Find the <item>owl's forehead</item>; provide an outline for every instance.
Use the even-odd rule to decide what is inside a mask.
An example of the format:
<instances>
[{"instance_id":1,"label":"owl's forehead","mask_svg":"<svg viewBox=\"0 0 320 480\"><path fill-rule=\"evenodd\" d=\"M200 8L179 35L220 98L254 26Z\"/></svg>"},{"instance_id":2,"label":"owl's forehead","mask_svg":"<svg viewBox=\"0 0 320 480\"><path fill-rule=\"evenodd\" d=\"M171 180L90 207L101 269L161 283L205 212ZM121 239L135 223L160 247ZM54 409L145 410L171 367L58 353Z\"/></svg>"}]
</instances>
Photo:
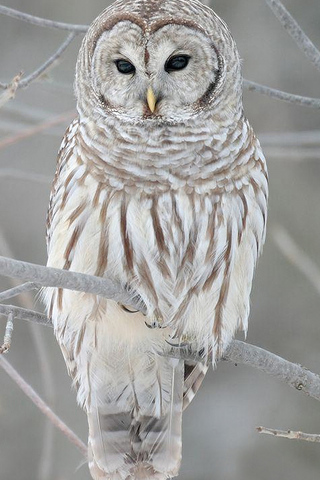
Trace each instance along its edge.
<instances>
[{"instance_id":1,"label":"owl's forehead","mask_svg":"<svg viewBox=\"0 0 320 480\"><path fill-rule=\"evenodd\" d=\"M122 20L117 22L109 29L102 32L96 42L94 50L91 54L91 58L99 59L104 63L111 59L115 60L116 57L123 56L141 67L147 65L151 68L166 60L168 57L176 52L183 52L188 54L195 58L216 58L212 53L212 49L217 53L216 49L209 37L192 25L181 24L173 22L166 22L154 25L154 28L146 29L132 20Z\"/></svg>"},{"instance_id":2,"label":"owl's forehead","mask_svg":"<svg viewBox=\"0 0 320 480\"><path fill-rule=\"evenodd\" d=\"M177 19L164 19L159 22L151 23L147 26L143 23L141 23L139 18L132 17L128 18L115 19L111 24L109 19L108 24L101 28L97 34L94 42L92 45L91 55L97 47L106 47L110 50L119 48L126 45L133 45L135 49L142 48L154 49L159 50L161 45L170 44L174 45L179 43L186 46L190 43L195 43L197 39L199 44L212 44L210 37L200 28L192 22L180 21Z\"/></svg>"}]
</instances>

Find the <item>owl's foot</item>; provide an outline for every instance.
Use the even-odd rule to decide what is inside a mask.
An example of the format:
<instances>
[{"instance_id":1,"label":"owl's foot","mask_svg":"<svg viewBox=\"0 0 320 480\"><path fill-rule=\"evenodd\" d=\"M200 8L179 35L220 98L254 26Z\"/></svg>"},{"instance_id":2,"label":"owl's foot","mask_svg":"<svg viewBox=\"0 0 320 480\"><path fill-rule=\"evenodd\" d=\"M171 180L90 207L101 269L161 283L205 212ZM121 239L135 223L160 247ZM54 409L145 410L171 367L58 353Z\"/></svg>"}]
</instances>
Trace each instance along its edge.
<instances>
[{"instance_id":1,"label":"owl's foot","mask_svg":"<svg viewBox=\"0 0 320 480\"><path fill-rule=\"evenodd\" d=\"M166 328L166 325L164 323L163 317L161 316L159 312L155 311L148 319L148 321L145 321L145 324L148 328L153 329L157 329L155 328L161 329Z\"/></svg>"},{"instance_id":2,"label":"owl's foot","mask_svg":"<svg viewBox=\"0 0 320 480\"><path fill-rule=\"evenodd\" d=\"M200 362L210 364L212 359L212 348L207 346L205 347L197 348L192 342L188 342L187 339L182 338L178 339L174 339L177 341L166 340L166 343L172 347L169 353L169 356L182 359L196 362Z\"/></svg>"}]
</instances>

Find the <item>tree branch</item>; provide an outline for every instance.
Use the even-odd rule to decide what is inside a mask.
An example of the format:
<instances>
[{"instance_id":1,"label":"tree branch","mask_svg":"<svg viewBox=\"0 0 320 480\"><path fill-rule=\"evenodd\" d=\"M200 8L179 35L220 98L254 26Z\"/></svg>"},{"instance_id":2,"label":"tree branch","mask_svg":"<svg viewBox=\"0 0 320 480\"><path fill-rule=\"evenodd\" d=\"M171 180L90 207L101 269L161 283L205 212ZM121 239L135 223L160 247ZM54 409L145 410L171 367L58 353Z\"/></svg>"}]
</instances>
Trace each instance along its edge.
<instances>
[{"instance_id":1,"label":"tree branch","mask_svg":"<svg viewBox=\"0 0 320 480\"><path fill-rule=\"evenodd\" d=\"M320 443L320 435L316 434L311 434L305 433L298 431L292 431L290 430L286 431L274 429L272 429L260 426L256 428L259 433L272 435L277 437L281 437L291 439L298 440L302 440L315 443Z\"/></svg>"},{"instance_id":2,"label":"tree branch","mask_svg":"<svg viewBox=\"0 0 320 480\"><path fill-rule=\"evenodd\" d=\"M261 348L237 340L233 340L224 354L223 359L234 363L248 365L277 378L292 387L320 401L320 376L312 372L297 364L292 363L276 355ZM52 323L44 314L9 305L0 305L0 314L7 316L13 314L14 318L33 322L43 325L52 327ZM195 361L204 361L203 357L195 355L187 349L173 347L168 355L177 358Z\"/></svg>"},{"instance_id":3,"label":"tree branch","mask_svg":"<svg viewBox=\"0 0 320 480\"><path fill-rule=\"evenodd\" d=\"M8 316L8 315L12 314L15 319L23 320L34 323L46 326L52 326L51 320L44 314L31 310L11 305L0 304L0 315Z\"/></svg>"},{"instance_id":4,"label":"tree branch","mask_svg":"<svg viewBox=\"0 0 320 480\"><path fill-rule=\"evenodd\" d=\"M282 25L294 40L297 45L303 52L316 68L320 71L320 52L291 15L281 2L280 0L265 0L268 5L271 9Z\"/></svg>"},{"instance_id":5,"label":"tree branch","mask_svg":"<svg viewBox=\"0 0 320 480\"><path fill-rule=\"evenodd\" d=\"M261 94L268 96L272 98L284 101L290 103L306 107L320 109L320 99L311 97L307 97L298 95L290 94L290 93L271 88L267 86L259 84L255 82L243 79L243 86L246 90L250 91L254 91Z\"/></svg>"},{"instance_id":6,"label":"tree branch","mask_svg":"<svg viewBox=\"0 0 320 480\"><path fill-rule=\"evenodd\" d=\"M144 312L145 308L139 299L135 296L134 292L131 292L114 279L97 277L80 273L37 265L0 256L0 275L11 277L20 278L26 281L36 282L42 286L49 287L57 287L95 294L115 301L123 304L132 306L134 309L138 309Z\"/></svg>"},{"instance_id":7,"label":"tree branch","mask_svg":"<svg viewBox=\"0 0 320 480\"><path fill-rule=\"evenodd\" d=\"M320 400L320 376L308 370L300 365L292 363L278 356L259 347L255 346L239 341L233 341L224 354L224 359L236 363L252 366L267 374L277 378L295 389L300 391L313 398Z\"/></svg>"},{"instance_id":8,"label":"tree branch","mask_svg":"<svg viewBox=\"0 0 320 480\"><path fill-rule=\"evenodd\" d=\"M28 282L23 284L2 292L0 292L0 302L10 299L25 292L29 292L40 288L40 286L36 284L31 282Z\"/></svg>"},{"instance_id":9,"label":"tree branch","mask_svg":"<svg viewBox=\"0 0 320 480\"><path fill-rule=\"evenodd\" d=\"M18 83L18 89L27 87L32 82L36 80L48 70L56 60L58 60L76 36L76 32L71 32L64 41L54 53L51 57L50 57L37 69L25 78Z\"/></svg>"},{"instance_id":10,"label":"tree branch","mask_svg":"<svg viewBox=\"0 0 320 480\"><path fill-rule=\"evenodd\" d=\"M0 13L26 22L37 26L53 28L75 32L80 33L84 33L88 30L88 25L80 25L72 24L61 22L54 21L47 19L42 18L28 14L22 12L5 6L0 6Z\"/></svg>"},{"instance_id":11,"label":"tree branch","mask_svg":"<svg viewBox=\"0 0 320 480\"><path fill-rule=\"evenodd\" d=\"M3 369L36 406L37 406L44 415L48 417L51 422L68 438L70 442L74 444L85 457L87 456L87 447L67 425L59 418L32 388L19 374L7 360L2 356L0 356L0 365Z\"/></svg>"},{"instance_id":12,"label":"tree branch","mask_svg":"<svg viewBox=\"0 0 320 480\"><path fill-rule=\"evenodd\" d=\"M42 65L29 75L25 78L21 80L22 74L19 74L11 83L7 84L0 82L0 87L6 90L9 90L8 99L9 100L14 97L17 90L21 88L25 88L29 86L32 82L36 80L52 67L53 63L58 60L76 36L76 32L72 32L54 53L54 54L47 59ZM4 94L2 97L2 105L5 103L4 98Z\"/></svg>"}]
</instances>

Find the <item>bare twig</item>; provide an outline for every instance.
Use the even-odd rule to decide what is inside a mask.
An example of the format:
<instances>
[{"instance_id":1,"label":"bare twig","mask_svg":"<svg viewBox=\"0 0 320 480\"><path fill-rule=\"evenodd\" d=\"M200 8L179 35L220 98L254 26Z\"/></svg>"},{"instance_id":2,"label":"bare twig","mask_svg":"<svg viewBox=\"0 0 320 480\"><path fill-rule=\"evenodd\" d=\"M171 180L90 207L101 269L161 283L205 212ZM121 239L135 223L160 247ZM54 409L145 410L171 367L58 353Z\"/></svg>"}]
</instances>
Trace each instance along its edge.
<instances>
[{"instance_id":1,"label":"bare twig","mask_svg":"<svg viewBox=\"0 0 320 480\"><path fill-rule=\"evenodd\" d=\"M118 281L108 278L102 278L75 272L53 268L46 267L30 263L20 261L0 256L0 275L17 278L21 278L27 281L35 282L48 287L59 287L99 295L126 305L130 305L136 309L143 310L143 306L140 300L134 297L134 293L127 291Z\"/></svg>"},{"instance_id":2,"label":"bare twig","mask_svg":"<svg viewBox=\"0 0 320 480\"><path fill-rule=\"evenodd\" d=\"M53 55L46 60L41 66L29 75L23 79L19 81L18 85L18 89L20 88L24 88L30 85L34 81L43 75L61 56L76 36L76 33L72 32L68 36L64 42L60 46Z\"/></svg>"},{"instance_id":3,"label":"bare twig","mask_svg":"<svg viewBox=\"0 0 320 480\"><path fill-rule=\"evenodd\" d=\"M7 315L13 314L15 319L23 320L34 323L46 326L52 326L50 319L45 315L39 312L11 305L0 304L0 315L9 316Z\"/></svg>"},{"instance_id":4,"label":"bare twig","mask_svg":"<svg viewBox=\"0 0 320 480\"><path fill-rule=\"evenodd\" d=\"M53 21L51 20L38 17L28 14L22 12L5 6L0 6L0 13L38 26L45 27L60 29L80 33L84 33L88 30L88 25L82 25L70 24L62 22Z\"/></svg>"},{"instance_id":5,"label":"bare twig","mask_svg":"<svg viewBox=\"0 0 320 480\"><path fill-rule=\"evenodd\" d=\"M300 50L302 50L307 57L320 72L320 52L291 15L283 5L280 0L265 0L268 5L272 10L282 25L291 36L294 40Z\"/></svg>"},{"instance_id":6,"label":"bare twig","mask_svg":"<svg viewBox=\"0 0 320 480\"><path fill-rule=\"evenodd\" d=\"M13 315L14 314L10 313L7 318L6 329L5 328L4 340L2 346L0 346L0 355L8 352L11 346L13 329Z\"/></svg>"},{"instance_id":7,"label":"bare twig","mask_svg":"<svg viewBox=\"0 0 320 480\"><path fill-rule=\"evenodd\" d=\"M48 119L31 128L25 129L15 135L9 136L5 138L0 141L0 149L11 145L15 144L20 141L30 137L47 129L72 119L76 114L75 110L71 110L55 116Z\"/></svg>"},{"instance_id":8,"label":"bare twig","mask_svg":"<svg viewBox=\"0 0 320 480\"><path fill-rule=\"evenodd\" d=\"M46 60L41 66L25 78L21 80L22 73L16 76L10 84L5 84L0 82L0 87L6 90L1 96L0 99L0 107L6 103L9 100L15 96L17 90L21 88L25 88L29 86L32 82L36 80L40 77L51 68L56 61L60 58L63 53L70 44L76 35L77 33L73 32L68 35L67 39L63 42L53 55Z\"/></svg>"},{"instance_id":9,"label":"bare twig","mask_svg":"<svg viewBox=\"0 0 320 480\"><path fill-rule=\"evenodd\" d=\"M296 243L286 230L282 226L278 226L273 229L272 235L275 242L277 246L282 253L287 259L292 264L301 272L314 287L316 291L320 294L320 269L315 263Z\"/></svg>"},{"instance_id":10,"label":"bare twig","mask_svg":"<svg viewBox=\"0 0 320 480\"><path fill-rule=\"evenodd\" d=\"M272 429L260 426L261 427L257 427L257 431L260 433L272 435L277 437L281 437L289 439L298 440L302 440L315 443L320 443L320 435L316 434L311 434L305 433L298 431L292 431L290 430L286 431L274 429Z\"/></svg>"},{"instance_id":11,"label":"bare twig","mask_svg":"<svg viewBox=\"0 0 320 480\"><path fill-rule=\"evenodd\" d=\"M3 369L15 382L19 387L40 410L43 414L47 416L52 423L78 448L82 455L87 456L87 447L67 425L60 419L40 397L33 389L19 374L13 367L9 362L2 357L0 357L0 365Z\"/></svg>"},{"instance_id":12,"label":"bare twig","mask_svg":"<svg viewBox=\"0 0 320 480\"><path fill-rule=\"evenodd\" d=\"M1 84L0 85L1 88L5 88L5 90L0 96L0 108L7 103L10 99L14 98L19 85L19 83L23 73L21 71L19 74L15 76L11 82L11 83L5 85Z\"/></svg>"},{"instance_id":13,"label":"bare twig","mask_svg":"<svg viewBox=\"0 0 320 480\"><path fill-rule=\"evenodd\" d=\"M0 292L0 302L2 302L9 299L21 294L21 293L26 292L27 292L41 288L37 284L30 282L28 282L23 284L2 292Z\"/></svg>"},{"instance_id":14,"label":"bare twig","mask_svg":"<svg viewBox=\"0 0 320 480\"><path fill-rule=\"evenodd\" d=\"M244 80L243 83L244 88L249 91L254 91L261 94L280 100L302 106L320 109L320 99L311 97L306 97L292 94L265 86L249 80Z\"/></svg>"},{"instance_id":15,"label":"bare twig","mask_svg":"<svg viewBox=\"0 0 320 480\"><path fill-rule=\"evenodd\" d=\"M43 387L43 392L45 396L45 401L53 408L56 397L56 390L54 384L53 368L49 358L48 348L46 348L43 329L37 328L37 323L29 323L29 328L34 346L34 351L38 368L40 372L40 376ZM54 427L48 418L44 423L43 430L41 451L39 457L38 480L48 480L53 476L51 475L53 462ZM33 308L34 303L34 299L31 291L19 293L18 301L21 306L27 309ZM0 250L1 254L10 257L14 257L12 249L2 231L0 229ZM10 278L9 283L14 287L18 287L18 280Z\"/></svg>"}]
</instances>

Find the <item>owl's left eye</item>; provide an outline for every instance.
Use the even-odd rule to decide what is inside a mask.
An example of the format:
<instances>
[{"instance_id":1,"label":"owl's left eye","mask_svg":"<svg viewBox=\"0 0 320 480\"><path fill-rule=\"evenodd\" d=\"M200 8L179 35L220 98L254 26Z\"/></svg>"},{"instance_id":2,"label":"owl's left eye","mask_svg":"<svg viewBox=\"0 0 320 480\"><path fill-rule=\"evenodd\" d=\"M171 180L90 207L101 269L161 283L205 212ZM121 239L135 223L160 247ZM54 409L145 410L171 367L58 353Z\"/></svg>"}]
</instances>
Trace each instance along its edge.
<instances>
[{"instance_id":1,"label":"owl's left eye","mask_svg":"<svg viewBox=\"0 0 320 480\"><path fill-rule=\"evenodd\" d=\"M171 57L166 61L165 68L166 72L171 73L169 72L177 71L181 70L187 67L188 63L189 63L190 57L189 55L177 55Z\"/></svg>"},{"instance_id":2,"label":"owl's left eye","mask_svg":"<svg viewBox=\"0 0 320 480\"><path fill-rule=\"evenodd\" d=\"M115 61L116 66L119 72L123 74L131 74L135 73L136 70L133 64L128 61L123 59L120 59Z\"/></svg>"}]
</instances>

